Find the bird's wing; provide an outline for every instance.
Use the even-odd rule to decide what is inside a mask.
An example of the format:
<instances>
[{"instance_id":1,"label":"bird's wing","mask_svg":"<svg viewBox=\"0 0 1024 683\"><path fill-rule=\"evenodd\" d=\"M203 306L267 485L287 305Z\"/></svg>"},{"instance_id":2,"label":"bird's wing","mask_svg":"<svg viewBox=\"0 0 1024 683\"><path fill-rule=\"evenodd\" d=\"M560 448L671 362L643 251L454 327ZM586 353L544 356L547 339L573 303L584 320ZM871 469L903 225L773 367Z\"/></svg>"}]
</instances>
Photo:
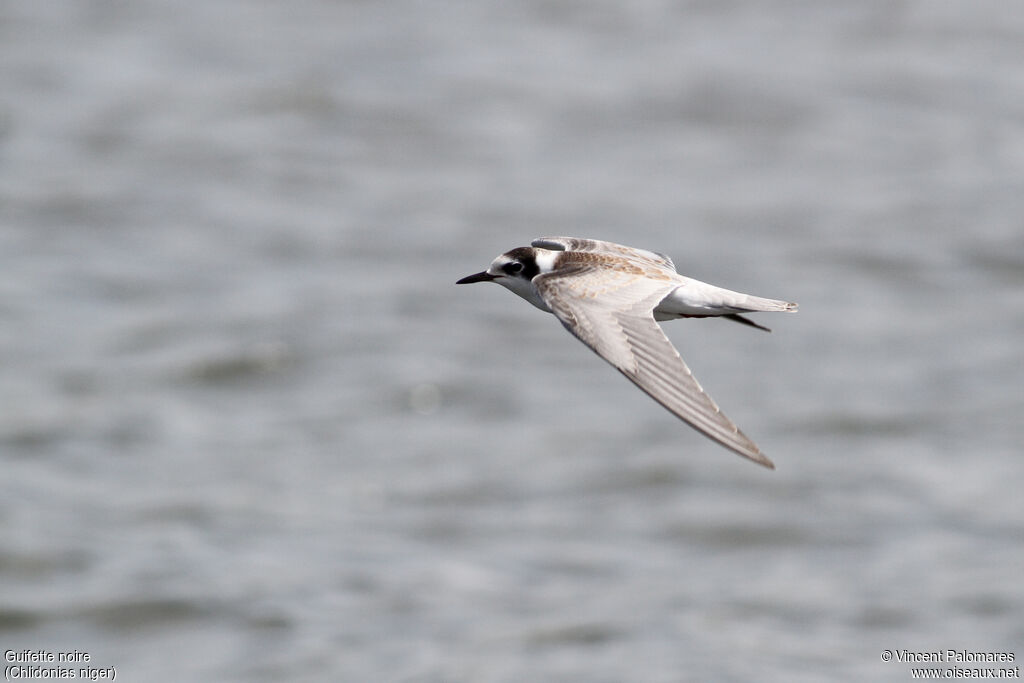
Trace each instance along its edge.
<instances>
[{"instance_id":1,"label":"bird's wing","mask_svg":"<svg viewBox=\"0 0 1024 683\"><path fill-rule=\"evenodd\" d=\"M656 252L640 249L605 241L568 237L544 237L533 240L530 246L558 251L585 252L607 254L643 261L675 271L675 267L671 259L666 255Z\"/></svg>"},{"instance_id":2,"label":"bird's wing","mask_svg":"<svg viewBox=\"0 0 1024 683\"><path fill-rule=\"evenodd\" d=\"M568 330L664 407L699 431L728 448L764 466L774 469L772 461L727 417L704 391L653 317L653 308L679 284L670 279L654 279L637 270L604 267L599 256L568 261L556 271L537 276L534 281L542 298Z\"/></svg>"}]
</instances>

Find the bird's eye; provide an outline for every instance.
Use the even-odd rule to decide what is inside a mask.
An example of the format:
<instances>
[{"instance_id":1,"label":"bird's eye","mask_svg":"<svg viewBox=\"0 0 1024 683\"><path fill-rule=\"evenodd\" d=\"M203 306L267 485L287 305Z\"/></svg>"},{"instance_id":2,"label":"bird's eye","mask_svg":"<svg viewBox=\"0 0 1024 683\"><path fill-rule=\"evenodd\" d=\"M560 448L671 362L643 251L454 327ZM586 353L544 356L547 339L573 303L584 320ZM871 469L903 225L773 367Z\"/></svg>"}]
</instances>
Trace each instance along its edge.
<instances>
[{"instance_id":1,"label":"bird's eye","mask_svg":"<svg viewBox=\"0 0 1024 683\"><path fill-rule=\"evenodd\" d=\"M502 266L502 270L506 273L510 275L515 275L523 270L523 264L517 261L512 261Z\"/></svg>"}]
</instances>

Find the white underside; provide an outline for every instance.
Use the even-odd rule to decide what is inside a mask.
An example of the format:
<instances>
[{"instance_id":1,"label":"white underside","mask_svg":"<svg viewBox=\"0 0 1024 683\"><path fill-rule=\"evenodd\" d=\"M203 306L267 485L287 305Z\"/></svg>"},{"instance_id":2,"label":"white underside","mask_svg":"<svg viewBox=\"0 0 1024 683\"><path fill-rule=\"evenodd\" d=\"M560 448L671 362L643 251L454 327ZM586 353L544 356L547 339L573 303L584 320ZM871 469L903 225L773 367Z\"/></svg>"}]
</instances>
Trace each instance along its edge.
<instances>
[{"instance_id":1,"label":"white underside","mask_svg":"<svg viewBox=\"0 0 1024 683\"><path fill-rule=\"evenodd\" d=\"M655 308L653 312L655 320L664 321L692 316L720 316L755 311L784 311L793 308L787 302L754 296L719 287L697 280L675 274L679 284L667 294ZM498 276L496 281L541 310L547 312L552 312L532 281L505 276L498 267L491 267L490 272ZM536 249L537 263L542 274L552 271L556 252L542 249Z\"/></svg>"},{"instance_id":2,"label":"white underside","mask_svg":"<svg viewBox=\"0 0 1024 683\"><path fill-rule=\"evenodd\" d=\"M664 298L654 310L655 319L661 321L687 316L719 316L754 311L779 311L786 310L788 306L787 302L758 297L718 287L696 280L685 278L685 282L676 288Z\"/></svg>"}]
</instances>

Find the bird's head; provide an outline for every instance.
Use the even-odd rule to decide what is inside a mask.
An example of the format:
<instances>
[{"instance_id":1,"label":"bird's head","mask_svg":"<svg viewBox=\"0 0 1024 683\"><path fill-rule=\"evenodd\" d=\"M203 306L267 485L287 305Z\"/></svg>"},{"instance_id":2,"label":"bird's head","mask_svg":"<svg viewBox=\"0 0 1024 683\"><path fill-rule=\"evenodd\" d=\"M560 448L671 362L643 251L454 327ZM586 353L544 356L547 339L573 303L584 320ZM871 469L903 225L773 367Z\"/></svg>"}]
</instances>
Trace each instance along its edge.
<instances>
[{"instance_id":1,"label":"bird's head","mask_svg":"<svg viewBox=\"0 0 1024 683\"><path fill-rule=\"evenodd\" d=\"M552 269L555 253L548 250L529 247L519 247L496 257L487 270L459 279L456 284L466 284L492 281L503 286L542 310L551 311L541 298L533 281L536 276Z\"/></svg>"}]
</instances>

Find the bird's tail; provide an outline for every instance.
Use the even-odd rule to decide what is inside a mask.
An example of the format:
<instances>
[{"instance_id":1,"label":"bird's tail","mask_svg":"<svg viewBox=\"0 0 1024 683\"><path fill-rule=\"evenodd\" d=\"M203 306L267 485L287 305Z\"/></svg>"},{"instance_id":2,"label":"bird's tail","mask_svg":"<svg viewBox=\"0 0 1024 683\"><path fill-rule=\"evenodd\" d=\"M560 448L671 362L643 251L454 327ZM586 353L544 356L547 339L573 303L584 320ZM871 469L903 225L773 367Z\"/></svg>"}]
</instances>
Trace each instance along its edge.
<instances>
[{"instance_id":1,"label":"bird's tail","mask_svg":"<svg viewBox=\"0 0 1024 683\"><path fill-rule=\"evenodd\" d=\"M793 302L789 302L758 297L747 294L745 298L735 303L735 307L745 311L786 312L796 312L798 309L798 304Z\"/></svg>"}]
</instances>

